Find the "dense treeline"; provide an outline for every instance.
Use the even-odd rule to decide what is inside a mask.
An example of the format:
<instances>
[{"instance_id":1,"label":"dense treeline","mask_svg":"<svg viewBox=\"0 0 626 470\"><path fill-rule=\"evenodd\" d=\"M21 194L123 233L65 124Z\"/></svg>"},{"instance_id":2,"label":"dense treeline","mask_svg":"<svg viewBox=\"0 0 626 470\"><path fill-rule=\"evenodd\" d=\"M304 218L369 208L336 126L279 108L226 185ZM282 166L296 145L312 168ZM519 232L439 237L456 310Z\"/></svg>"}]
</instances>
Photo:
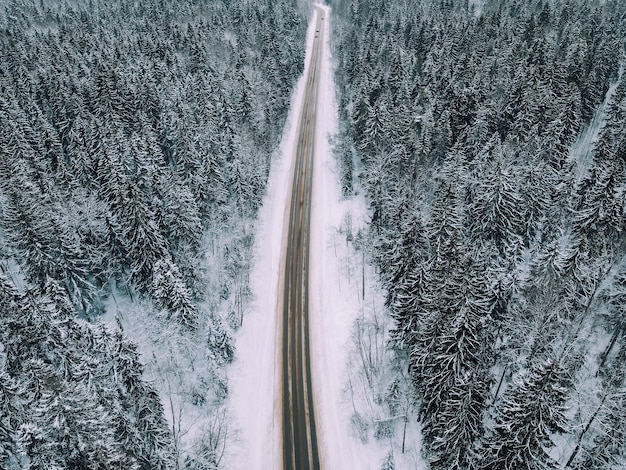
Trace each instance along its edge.
<instances>
[{"instance_id":1,"label":"dense treeline","mask_svg":"<svg viewBox=\"0 0 626 470\"><path fill-rule=\"evenodd\" d=\"M0 261L4 274L0 279L0 467L5 468L177 468L178 460L156 391L142 380L137 353L122 333L90 324L104 312L108 297L115 292L150 300L164 321L207 345L207 355L219 365L232 359L234 349L227 328L216 311L201 308L207 294L202 278L203 236L230 231L255 215L263 193L271 155L281 133L294 81L303 69L305 13L296 0L226 1L159 0L144 2L96 0L85 2L7 0L0 5ZM190 468L215 468L216 462L207 457L188 461ZM224 280L222 299L231 295L231 286ZM242 248L234 241L225 257ZM231 263L230 270L241 270L241 263ZM240 242L250 246L249 234Z\"/></svg>"},{"instance_id":2,"label":"dense treeline","mask_svg":"<svg viewBox=\"0 0 626 470\"><path fill-rule=\"evenodd\" d=\"M626 434L626 348L624 297L626 282L626 81L622 79L626 6L623 2L488 0L484 2L354 0L337 2L334 38L342 129L337 149L345 195L363 187L370 208L373 255L388 295L387 304L395 322L392 345L406 360L418 397L425 455L433 469L624 468L626 459L622 444Z\"/></svg>"},{"instance_id":3,"label":"dense treeline","mask_svg":"<svg viewBox=\"0 0 626 470\"><path fill-rule=\"evenodd\" d=\"M0 379L1 416L0 433L2 468L28 468L39 469L62 468L82 469L93 468L176 468L171 448L171 439L158 394L152 386L142 381L142 369L135 347L124 338L121 331L114 331L102 325L94 326L79 320L63 289L50 279L42 289L34 289L20 294L4 276L0 276L0 341L3 346Z\"/></svg>"}]
</instances>

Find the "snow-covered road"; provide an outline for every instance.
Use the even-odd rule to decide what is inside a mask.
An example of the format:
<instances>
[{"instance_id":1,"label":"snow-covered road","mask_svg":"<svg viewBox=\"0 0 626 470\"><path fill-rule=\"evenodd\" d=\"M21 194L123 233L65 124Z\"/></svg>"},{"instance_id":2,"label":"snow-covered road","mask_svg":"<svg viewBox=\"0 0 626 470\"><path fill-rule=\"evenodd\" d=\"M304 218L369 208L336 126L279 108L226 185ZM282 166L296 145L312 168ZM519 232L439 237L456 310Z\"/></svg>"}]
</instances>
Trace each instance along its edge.
<instances>
[{"instance_id":1,"label":"snow-covered road","mask_svg":"<svg viewBox=\"0 0 626 470\"><path fill-rule=\"evenodd\" d=\"M376 443L364 444L352 435L350 425L351 408L344 396L348 347L353 322L362 307L359 293L362 288L346 279L344 246L336 243L338 231L349 212L355 225L366 220L363 200L343 201L330 139L337 131L337 116L329 40L331 13L329 7L318 5L325 12L326 26L323 39L316 129L310 243L310 317L313 381L318 443L322 468L332 470L378 470L387 450ZM278 154L273 157L267 193L260 211L255 242L255 256L251 277L254 300L237 337L237 359L229 371L230 392L229 406L238 431L237 448L231 450L228 466L232 470L254 469L273 470L281 468L282 454L281 371L280 340L282 312L278 312L279 281L284 253L284 227L288 219L287 204L294 162L294 152L298 131L298 120L303 104L308 65L293 94L292 105ZM308 29L306 65L310 62L317 15L315 10Z\"/></svg>"}]
</instances>

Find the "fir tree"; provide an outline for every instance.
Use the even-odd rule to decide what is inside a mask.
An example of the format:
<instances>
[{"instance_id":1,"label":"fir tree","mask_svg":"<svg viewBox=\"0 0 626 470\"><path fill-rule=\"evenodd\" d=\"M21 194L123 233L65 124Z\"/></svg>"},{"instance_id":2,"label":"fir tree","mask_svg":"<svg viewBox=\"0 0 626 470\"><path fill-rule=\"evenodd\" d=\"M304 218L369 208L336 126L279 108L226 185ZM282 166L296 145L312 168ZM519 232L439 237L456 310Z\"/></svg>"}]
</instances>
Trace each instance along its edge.
<instances>
[{"instance_id":1,"label":"fir tree","mask_svg":"<svg viewBox=\"0 0 626 470\"><path fill-rule=\"evenodd\" d=\"M521 370L504 396L496 418L496 423L492 435L485 444L483 463L480 468L491 469L515 469L520 467L536 469L558 468L557 462L548 454L548 450L555 445L550 437L555 433L567 433L567 425L565 417L567 394L567 375L557 360L551 359L531 364L530 368Z\"/></svg>"}]
</instances>

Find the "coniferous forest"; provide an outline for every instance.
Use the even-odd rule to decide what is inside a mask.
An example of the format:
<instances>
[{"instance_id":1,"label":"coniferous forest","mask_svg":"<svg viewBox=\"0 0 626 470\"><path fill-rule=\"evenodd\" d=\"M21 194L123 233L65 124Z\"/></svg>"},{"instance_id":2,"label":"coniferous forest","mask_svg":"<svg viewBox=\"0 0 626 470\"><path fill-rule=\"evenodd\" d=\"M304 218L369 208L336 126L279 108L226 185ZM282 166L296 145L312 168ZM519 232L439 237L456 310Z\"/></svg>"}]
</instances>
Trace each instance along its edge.
<instances>
[{"instance_id":1,"label":"coniferous forest","mask_svg":"<svg viewBox=\"0 0 626 470\"><path fill-rule=\"evenodd\" d=\"M295 0L228 1L160 0L141 2L98 0L86 2L4 0L0 4L0 465L4 469L217 469L223 452L223 438L203 432L205 441L181 451L176 425L168 426L156 386L144 379L136 345L128 339L119 316L117 327L99 321L115 297L142 303L170 333L196 344L213 374L201 379L202 387L184 392L195 407L219 405L228 391L220 368L233 359L234 347L230 334L240 321L221 314L221 303L240 304L246 295L246 254L250 251L251 225L264 191L271 157L281 135L293 86L303 69L306 10ZM224 274L219 283L206 283L206 250L213 250Z\"/></svg>"},{"instance_id":2,"label":"coniferous forest","mask_svg":"<svg viewBox=\"0 0 626 470\"><path fill-rule=\"evenodd\" d=\"M393 321L389 345L394 352L395 368L409 372L414 406L423 434L423 454L432 469L626 469L626 132L626 81L623 77L626 3L621 1L553 0L488 0L481 2L438 0L342 0L335 3L333 40L341 127L336 146L344 196L365 193L371 222L367 236ZM375 399L396 416L399 390L395 381ZM393 469L392 456L383 465Z\"/></svg>"},{"instance_id":3,"label":"coniferous forest","mask_svg":"<svg viewBox=\"0 0 626 470\"><path fill-rule=\"evenodd\" d=\"M381 384L373 401L392 417L376 429L377 439L393 438L391 422L403 413L420 423L423 456L434 470L626 469L626 79L626 2L615 0L335 0L331 25L340 125L335 147L344 196L365 195L371 224L358 243L376 267L392 320L386 368L397 376ZM229 390L223 369L236 356L232 333L241 325L250 290L248 277L255 218L286 117L293 86L303 70L307 8L301 0L166 0L132 1L0 0L0 467L4 469L218 469L224 464L228 417L220 411ZM207 418L194 434L184 415ZM382 467L395 468L392 453Z\"/></svg>"}]
</instances>

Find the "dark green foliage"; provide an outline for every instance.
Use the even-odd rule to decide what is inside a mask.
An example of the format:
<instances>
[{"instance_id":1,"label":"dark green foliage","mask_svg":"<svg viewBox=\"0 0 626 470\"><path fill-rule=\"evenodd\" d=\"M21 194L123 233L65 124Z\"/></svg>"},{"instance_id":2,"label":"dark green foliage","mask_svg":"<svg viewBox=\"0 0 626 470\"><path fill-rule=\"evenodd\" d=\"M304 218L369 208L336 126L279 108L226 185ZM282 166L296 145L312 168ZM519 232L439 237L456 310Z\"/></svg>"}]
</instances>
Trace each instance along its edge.
<instances>
[{"instance_id":1,"label":"dark green foliage","mask_svg":"<svg viewBox=\"0 0 626 470\"><path fill-rule=\"evenodd\" d=\"M565 372L556 360L546 360L532 365L529 369L522 370L514 380L511 387L503 397L496 419L493 435L488 439L480 468L512 470L522 467L533 469L558 468L558 464L547 453L552 446L551 434L567 432L565 413L565 404L567 397L568 381Z\"/></svg>"},{"instance_id":2,"label":"dark green foliage","mask_svg":"<svg viewBox=\"0 0 626 470\"><path fill-rule=\"evenodd\" d=\"M45 469L55 465L62 468L106 468L111 467L168 469L175 465L172 444L160 400L154 389L141 380L142 369L135 348L125 340L122 334L101 326L93 326L77 319L63 289L52 281L46 284L44 291L34 290L21 295L11 288L8 281L1 277L2 293L0 301L0 342L3 346L0 399L0 422L2 426L3 468L19 468L18 462L30 462L30 468Z\"/></svg>"},{"instance_id":3,"label":"dark green foliage","mask_svg":"<svg viewBox=\"0 0 626 470\"><path fill-rule=\"evenodd\" d=\"M370 230L367 234L387 295L387 305L393 318L392 346L400 349L418 392L425 454L433 468L550 468L568 461L553 462L547 453L557 433L577 434L562 413L566 402L576 408L575 393L588 392L600 416L616 416L606 394L592 394L589 363L597 364L600 370L613 370L624 347L624 328L620 304L626 248L624 233L626 87L623 75L625 5L621 2L489 0L482 2L395 1L355 0L336 4L335 50L341 135L337 146L342 176L359 170L358 178L369 206ZM570 463L620 461L620 453L610 445L599 419L594 419L581 437ZM531 404L538 394L553 407L554 414ZM602 457L590 449L606 436ZM615 393L614 403L623 393L623 380ZM591 344L608 344L600 354ZM609 427L618 436L622 428Z\"/></svg>"},{"instance_id":4,"label":"dark green foliage","mask_svg":"<svg viewBox=\"0 0 626 470\"><path fill-rule=\"evenodd\" d=\"M296 0L228 1L159 0L136 3L99 0L73 3L44 0L32 3L9 0L0 4L0 270L0 454L0 468L174 469L182 463L176 430L167 426L158 392L143 381L138 352L122 333L91 324L125 292L133 300L152 302L155 320L198 342L214 368L210 373L221 402L229 389L222 366L234 358L232 331L211 303L202 266L206 241L216 235L233 239L215 257L228 263L223 281L233 291L240 315L248 290L248 254L253 246L249 228L241 237L230 235L250 226L262 200L271 157L286 119L292 86L304 68L305 13ZM201 461L217 466L220 459L212 455Z\"/></svg>"}]
</instances>

